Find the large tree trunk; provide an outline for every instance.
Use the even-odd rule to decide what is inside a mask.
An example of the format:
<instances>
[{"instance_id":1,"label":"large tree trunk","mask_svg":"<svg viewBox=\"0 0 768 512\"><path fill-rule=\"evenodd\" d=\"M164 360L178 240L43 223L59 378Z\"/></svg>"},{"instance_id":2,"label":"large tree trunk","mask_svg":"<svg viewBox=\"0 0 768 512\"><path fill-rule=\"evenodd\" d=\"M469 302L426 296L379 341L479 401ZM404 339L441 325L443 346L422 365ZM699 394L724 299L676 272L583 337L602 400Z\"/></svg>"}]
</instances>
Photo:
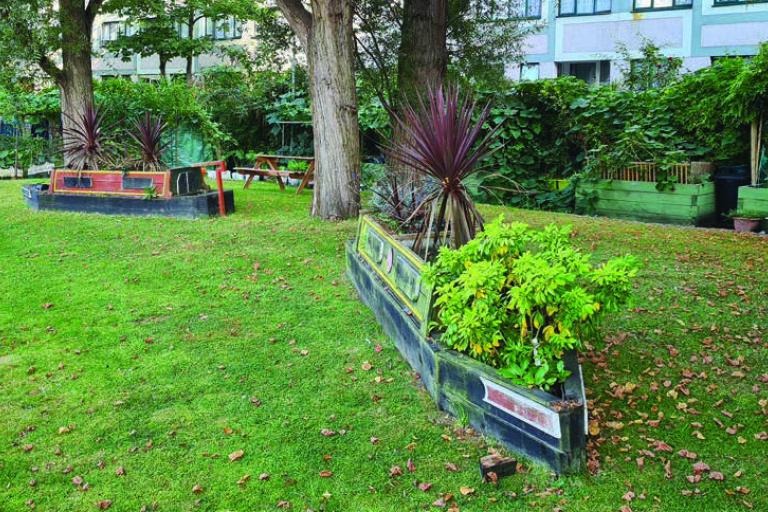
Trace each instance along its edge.
<instances>
[{"instance_id":1,"label":"large tree trunk","mask_svg":"<svg viewBox=\"0 0 768 512\"><path fill-rule=\"evenodd\" d=\"M60 0L59 11L62 35L62 69L54 75L61 91L62 129L67 130L75 123L80 121L88 108L93 106L93 87L91 53L91 41L92 17L85 8L83 0Z\"/></svg>"},{"instance_id":2,"label":"large tree trunk","mask_svg":"<svg viewBox=\"0 0 768 512\"><path fill-rule=\"evenodd\" d=\"M308 58L310 90L312 106L315 164L315 187L312 208L312 215L327 219L342 219L357 216L359 211L360 147L356 92L353 66L354 60L353 20L351 0L311 0L312 13L308 13L299 0L277 0L278 5L304 46Z\"/></svg>"},{"instance_id":3,"label":"large tree trunk","mask_svg":"<svg viewBox=\"0 0 768 512\"><path fill-rule=\"evenodd\" d=\"M404 0L400 47L398 51L398 90L401 98L410 98L415 93L421 93L429 87L441 86L445 78L448 57L446 44L447 34L447 0Z\"/></svg>"},{"instance_id":4,"label":"large tree trunk","mask_svg":"<svg viewBox=\"0 0 768 512\"><path fill-rule=\"evenodd\" d=\"M313 24L308 41L308 57L312 105L314 148L316 161L315 190L311 214L324 218L347 218L357 216L359 208L360 143L354 70L354 50L351 1L347 0L331 0L323 2L313 2Z\"/></svg>"},{"instance_id":5,"label":"large tree trunk","mask_svg":"<svg viewBox=\"0 0 768 512\"><path fill-rule=\"evenodd\" d=\"M448 4L447 0L404 0L400 45L398 51L397 86L397 95L395 99L395 112L390 112L391 124L394 128L398 125L391 114L398 114L405 102L416 103L419 95L423 95L431 88L442 87L447 70L448 55L447 50L447 18ZM399 162L390 160L388 164L397 177L393 183L399 195L415 198L416 192L421 185L419 175L411 168ZM397 143L403 135L396 129L393 135Z\"/></svg>"}]
</instances>

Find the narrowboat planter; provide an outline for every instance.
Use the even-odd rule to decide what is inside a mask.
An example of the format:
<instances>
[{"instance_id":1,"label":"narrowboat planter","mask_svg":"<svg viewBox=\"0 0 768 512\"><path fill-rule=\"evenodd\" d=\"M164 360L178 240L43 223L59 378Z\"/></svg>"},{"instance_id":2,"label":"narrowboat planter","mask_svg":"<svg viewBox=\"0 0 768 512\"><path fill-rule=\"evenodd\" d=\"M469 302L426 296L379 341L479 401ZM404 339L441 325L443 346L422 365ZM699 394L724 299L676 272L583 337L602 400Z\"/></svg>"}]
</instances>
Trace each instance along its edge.
<instances>
[{"instance_id":1,"label":"narrowboat planter","mask_svg":"<svg viewBox=\"0 0 768 512\"><path fill-rule=\"evenodd\" d=\"M28 206L35 210L55 210L107 214L179 217L191 219L216 215L222 212L230 213L234 211L234 197L232 191L209 191L204 183L201 167L196 166L160 171L145 172L52 170L50 185L25 185L22 190ZM223 197L224 208L219 207Z\"/></svg>"},{"instance_id":2,"label":"narrowboat planter","mask_svg":"<svg viewBox=\"0 0 768 512\"><path fill-rule=\"evenodd\" d=\"M430 333L428 327L432 313L432 289L423 282L421 274L425 262L410 250L411 238L392 236L369 216L363 216L360 220L356 239L347 244L347 273L364 303L371 308L386 334L392 338L403 357L419 375L426 389L439 407L455 416L465 417L475 429L498 440L509 449L546 464L559 473L580 472L585 466L586 453L587 411L582 374L575 353L568 353L564 359L571 375L556 394L515 385L501 376L494 368L440 345L438 333Z\"/></svg>"}]
</instances>

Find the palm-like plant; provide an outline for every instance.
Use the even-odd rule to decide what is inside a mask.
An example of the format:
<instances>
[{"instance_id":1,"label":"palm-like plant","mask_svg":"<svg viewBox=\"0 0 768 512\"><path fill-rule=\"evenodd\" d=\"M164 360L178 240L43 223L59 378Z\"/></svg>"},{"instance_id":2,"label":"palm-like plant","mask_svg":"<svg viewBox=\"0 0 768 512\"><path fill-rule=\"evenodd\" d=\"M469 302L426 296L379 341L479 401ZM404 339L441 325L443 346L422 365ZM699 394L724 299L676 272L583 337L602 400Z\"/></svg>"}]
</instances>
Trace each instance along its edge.
<instances>
[{"instance_id":1,"label":"palm-like plant","mask_svg":"<svg viewBox=\"0 0 768 512\"><path fill-rule=\"evenodd\" d=\"M146 112L143 118L138 119L135 124L135 133L131 131L130 135L138 147L141 155L140 161L142 170L159 170L163 165L161 161L163 153L167 149L169 142L162 139L167 126L161 116L153 117L151 113Z\"/></svg>"},{"instance_id":2,"label":"palm-like plant","mask_svg":"<svg viewBox=\"0 0 768 512\"><path fill-rule=\"evenodd\" d=\"M63 150L68 167L79 171L89 169L98 169L100 163L106 159L106 151L102 139L102 113L94 106L88 105L80 116L67 116L69 123L62 131L64 143Z\"/></svg>"},{"instance_id":3,"label":"palm-like plant","mask_svg":"<svg viewBox=\"0 0 768 512\"><path fill-rule=\"evenodd\" d=\"M396 129L402 134L384 148L391 158L414 170L434 187L420 203L412 215L424 214L424 220L413 249L420 252L423 248L426 258L436 243L458 247L473 239L478 229L483 228L483 220L468 192L464 181L479 169L477 164L491 153L490 144L499 127L491 129L481 138L483 127L489 116L490 106L486 105L478 115L476 102L469 95L463 96L457 87L430 88L424 97L419 97L416 107L406 102L401 114L394 114Z\"/></svg>"}]
</instances>

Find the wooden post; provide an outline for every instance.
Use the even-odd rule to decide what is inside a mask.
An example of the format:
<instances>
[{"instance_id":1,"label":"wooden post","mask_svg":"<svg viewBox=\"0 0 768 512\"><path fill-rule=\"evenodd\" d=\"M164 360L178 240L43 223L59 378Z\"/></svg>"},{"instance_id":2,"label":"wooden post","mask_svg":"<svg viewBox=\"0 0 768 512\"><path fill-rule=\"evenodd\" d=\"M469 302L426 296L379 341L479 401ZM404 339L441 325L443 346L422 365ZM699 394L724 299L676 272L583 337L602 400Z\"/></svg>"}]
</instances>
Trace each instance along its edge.
<instances>
[{"instance_id":1,"label":"wooden post","mask_svg":"<svg viewBox=\"0 0 768 512\"><path fill-rule=\"evenodd\" d=\"M753 186L757 184L757 178L759 162L759 124L757 120L754 120L751 125L751 148L750 159L751 179L751 183Z\"/></svg>"}]
</instances>

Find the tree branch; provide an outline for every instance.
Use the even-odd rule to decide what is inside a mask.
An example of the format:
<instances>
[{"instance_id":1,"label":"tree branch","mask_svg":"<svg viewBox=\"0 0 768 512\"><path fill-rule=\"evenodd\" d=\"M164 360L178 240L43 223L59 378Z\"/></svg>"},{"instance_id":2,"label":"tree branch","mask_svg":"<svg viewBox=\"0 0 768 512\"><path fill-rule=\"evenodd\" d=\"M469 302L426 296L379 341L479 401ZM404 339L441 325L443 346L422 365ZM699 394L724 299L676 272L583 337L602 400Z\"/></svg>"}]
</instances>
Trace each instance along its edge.
<instances>
[{"instance_id":1,"label":"tree branch","mask_svg":"<svg viewBox=\"0 0 768 512\"><path fill-rule=\"evenodd\" d=\"M312 15L304 6L300 0L276 0L276 4L293 31L299 39L306 50L309 36L309 32L312 26Z\"/></svg>"},{"instance_id":2,"label":"tree branch","mask_svg":"<svg viewBox=\"0 0 768 512\"><path fill-rule=\"evenodd\" d=\"M90 0L86 9L86 14L90 23L92 23L101 8L101 7L105 0Z\"/></svg>"},{"instance_id":3,"label":"tree branch","mask_svg":"<svg viewBox=\"0 0 768 512\"><path fill-rule=\"evenodd\" d=\"M38 64L42 70L52 78L58 84L60 84L63 78L63 71L57 66L54 63L47 55L41 55L38 59Z\"/></svg>"}]
</instances>

